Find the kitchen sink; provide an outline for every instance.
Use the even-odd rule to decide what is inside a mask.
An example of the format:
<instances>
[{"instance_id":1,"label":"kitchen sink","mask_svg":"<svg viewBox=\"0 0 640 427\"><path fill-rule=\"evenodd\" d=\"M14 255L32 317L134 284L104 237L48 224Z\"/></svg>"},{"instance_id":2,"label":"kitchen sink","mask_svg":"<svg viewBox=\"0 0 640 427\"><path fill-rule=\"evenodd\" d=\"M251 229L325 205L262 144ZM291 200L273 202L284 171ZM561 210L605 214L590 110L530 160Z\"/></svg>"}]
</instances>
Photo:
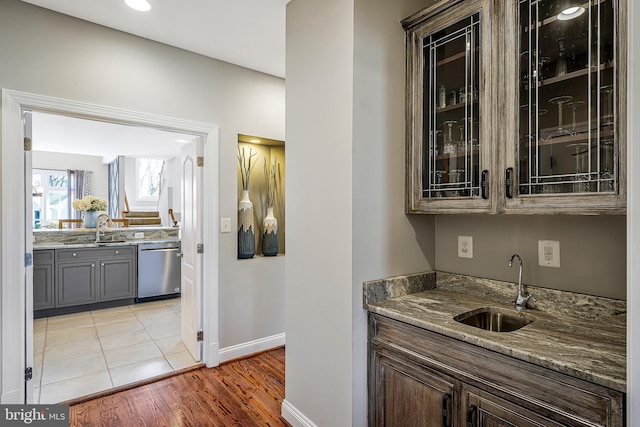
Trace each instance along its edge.
<instances>
[{"instance_id":1,"label":"kitchen sink","mask_svg":"<svg viewBox=\"0 0 640 427\"><path fill-rule=\"evenodd\" d=\"M517 330L533 322L536 318L528 314L491 307L483 307L460 314L454 317L455 321L485 330L496 332L509 332Z\"/></svg>"}]
</instances>

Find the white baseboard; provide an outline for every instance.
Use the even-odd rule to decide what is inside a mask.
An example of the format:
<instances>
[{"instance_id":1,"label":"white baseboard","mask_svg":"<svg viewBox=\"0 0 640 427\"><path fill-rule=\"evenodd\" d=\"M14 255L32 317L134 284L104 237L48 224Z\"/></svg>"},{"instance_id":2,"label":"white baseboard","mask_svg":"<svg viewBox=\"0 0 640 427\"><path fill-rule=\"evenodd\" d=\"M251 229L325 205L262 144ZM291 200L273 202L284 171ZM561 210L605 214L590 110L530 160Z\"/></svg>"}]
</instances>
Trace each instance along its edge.
<instances>
[{"instance_id":1,"label":"white baseboard","mask_svg":"<svg viewBox=\"0 0 640 427\"><path fill-rule=\"evenodd\" d=\"M282 404L281 415L286 421L294 427L315 427L317 426L296 408L292 405L285 399L284 399Z\"/></svg>"},{"instance_id":2,"label":"white baseboard","mask_svg":"<svg viewBox=\"0 0 640 427\"><path fill-rule=\"evenodd\" d=\"M215 343L209 343L205 348L204 362L208 368L214 367L219 365L220 361L219 360L219 345L216 341Z\"/></svg>"},{"instance_id":3,"label":"white baseboard","mask_svg":"<svg viewBox=\"0 0 640 427\"><path fill-rule=\"evenodd\" d=\"M280 346L285 345L285 333L274 335L243 343L228 347L223 348L219 350L219 363L222 363L226 361L246 356Z\"/></svg>"},{"instance_id":4,"label":"white baseboard","mask_svg":"<svg viewBox=\"0 0 640 427\"><path fill-rule=\"evenodd\" d=\"M0 394L0 404L24 404L25 402L23 394L20 389L16 389L5 393Z\"/></svg>"}]
</instances>

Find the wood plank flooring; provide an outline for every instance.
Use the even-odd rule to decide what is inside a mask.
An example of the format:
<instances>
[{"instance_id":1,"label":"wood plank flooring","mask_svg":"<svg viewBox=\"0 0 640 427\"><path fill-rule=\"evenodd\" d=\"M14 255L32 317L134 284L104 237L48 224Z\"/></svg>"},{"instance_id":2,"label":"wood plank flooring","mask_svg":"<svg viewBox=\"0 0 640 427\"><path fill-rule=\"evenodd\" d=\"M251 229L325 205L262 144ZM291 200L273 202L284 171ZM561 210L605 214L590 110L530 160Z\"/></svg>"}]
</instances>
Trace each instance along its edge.
<instances>
[{"instance_id":1,"label":"wood plank flooring","mask_svg":"<svg viewBox=\"0 0 640 427\"><path fill-rule=\"evenodd\" d=\"M70 425L88 427L157 427L200 426L204 427L227 426L289 426L280 416L282 401L284 397L284 369L285 355L284 346L249 357L229 362L214 368L200 368L146 385L70 406Z\"/></svg>"}]
</instances>

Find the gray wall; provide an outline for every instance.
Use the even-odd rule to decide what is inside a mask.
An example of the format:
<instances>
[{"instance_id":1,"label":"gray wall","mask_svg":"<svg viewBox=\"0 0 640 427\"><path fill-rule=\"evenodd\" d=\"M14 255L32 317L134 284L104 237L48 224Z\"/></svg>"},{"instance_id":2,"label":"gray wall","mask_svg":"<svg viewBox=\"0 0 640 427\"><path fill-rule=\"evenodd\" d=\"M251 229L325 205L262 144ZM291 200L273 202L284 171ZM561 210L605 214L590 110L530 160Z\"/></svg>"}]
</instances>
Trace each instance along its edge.
<instances>
[{"instance_id":1,"label":"gray wall","mask_svg":"<svg viewBox=\"0 0 640 427\"><path fill-rule=\"evenodd\" d=\"M550 288L626 300L626 216L602 216L598 217L553 215L549 216L470 215L456 216L441 216L436 217L436 268L439 270L513 282L517 282L518 273L506 265L512 253L519 253L524 261L523 283ZM560 244L560 268L538 267L538 240L558 240ZM473 236L474 259L457 258L457 235Z\"/></svg>"},{"instance_id":2,"label":"gray wall","mask_svg":"<svg viewBox=\"0 0 640 427\"><path fill-rule=\"evenodd\" d=\"M236 229L237 214L236 167L237 133L257 135L284 141L284 80L106 28L50 11L16 0L1 0L0 5L0 86L9 89L152 114L216 124L220 131L219 165L206 165L219 168L219 216L232 218L232 229ZM222 348L282 333L284 329L284 256L277 259L237 261L236 233L219 234L219 337Z\"/></svg>"},{"instance_id":3,"label":"gray wall","mask_svg":"<svg viewBox=\"0 0 640 427\"><path fill-rule=\"evenodd\" d=\"M404 209L404 36L399 21L420 5L415 1L358 0L354 2L335 0L321 2L294 0L287 7L287 200L287 224L286 309L287 356L285 417L290 405L318 426L366 426L366 314L362 308L362 281L411 272L430 270L435 266L435 245L434 217L422 216L406 217Z\"/></svg>"}]
</instances>

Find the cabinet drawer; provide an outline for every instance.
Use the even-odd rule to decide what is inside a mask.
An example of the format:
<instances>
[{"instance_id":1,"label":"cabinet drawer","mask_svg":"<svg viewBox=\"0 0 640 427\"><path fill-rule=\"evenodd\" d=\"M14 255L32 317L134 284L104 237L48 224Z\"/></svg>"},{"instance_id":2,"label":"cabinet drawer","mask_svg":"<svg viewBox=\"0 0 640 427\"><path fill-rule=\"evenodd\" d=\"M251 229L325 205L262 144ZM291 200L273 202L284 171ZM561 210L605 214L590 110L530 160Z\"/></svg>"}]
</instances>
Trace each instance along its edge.
<instances>
[{"instance_id":1,"label":"cabinet drawer","mask_svg":"<svg viewBox=\"0 0 640 427\"><path fill-rule=\"evenodd\" d=\"M56 260L64 261L65 260L77 260L96 259L118 257L133 257L135 253L135 246L116 246L118 247L98 248L88 248L66 249L56 250L55 256Z\"/></svg>"},{"instance_id":2,"label":"cabinet drawer","mask_svg":"<svg viewBox=\"0 0 640 427\"><path fill-rule=\"evenodd\" d=\"M34 250L33 255L33 261L34 265L43 264L50 264L54 262L54 251L52 248L47 250Z\"/></svg>"}]
</instances>

